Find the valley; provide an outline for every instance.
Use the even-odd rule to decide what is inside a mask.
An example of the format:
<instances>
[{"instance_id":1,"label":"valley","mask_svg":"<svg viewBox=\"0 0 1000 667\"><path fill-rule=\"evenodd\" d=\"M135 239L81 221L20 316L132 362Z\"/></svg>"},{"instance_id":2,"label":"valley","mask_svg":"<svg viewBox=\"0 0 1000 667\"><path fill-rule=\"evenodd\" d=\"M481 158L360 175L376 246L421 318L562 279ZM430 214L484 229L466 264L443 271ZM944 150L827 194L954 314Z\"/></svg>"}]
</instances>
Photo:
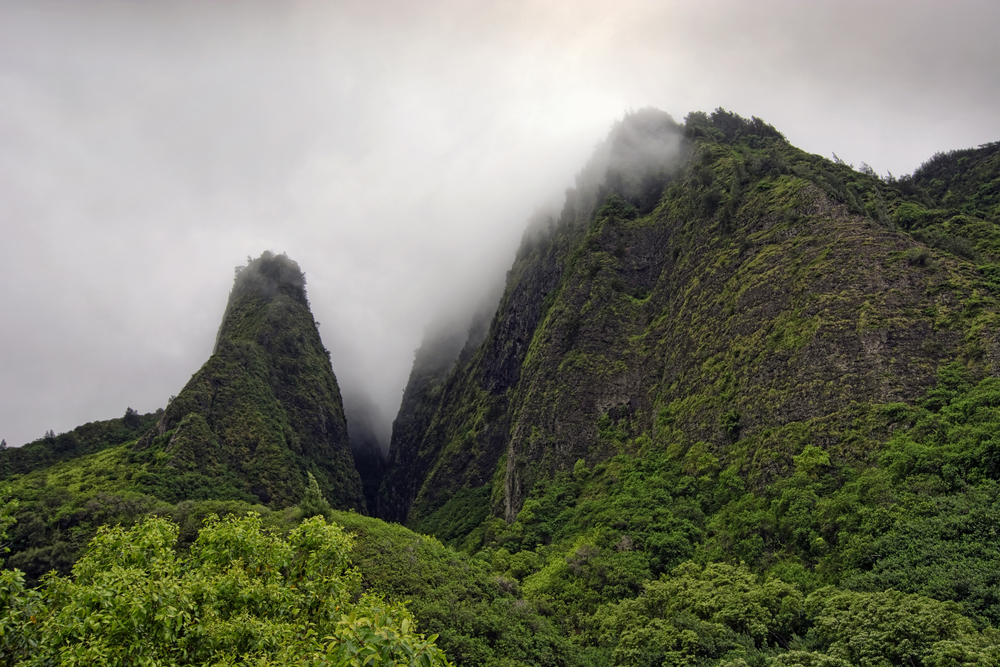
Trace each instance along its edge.
<instances>
[{"instance_id":1,"label":"valley","mask_svg":"<svg viewBox=\"0 0 1000 667\"><path fill-rule=\"evenodd\" d=\"M307 575L343 591L343 603L387 622L369 640L390 664L518 665L931 666L1000 664L1000 550L995 543L1000 496L1000 143L934 155L912 175L896 179L799 150L770 124L720 109L676 120L653 108L622 117L568 190L560 214L528 225L498 304L485 317L451 327L460 333L428 338L417 352L385 458L376 439L353 427L306 296L304 271L291 258L266 252L238 269L212 355L163 410L90 424L0 452L7 539L0 648L8 665L40 664L100 645L99 630L61 636L62 654L34 650L84 593L50 594L59 581L83 581L93 539L157 527L179 577L204 565L206 526L242 532L239 540L293 540L270 594L294 580L294 561L338 544L340 570ZM234 664L316 664L329 649L294 637L298 621L283 619L266 648L220 639ZM334 609L307 621L339 633ZM148 664L199 664L166 652ZM330 531L312 542L293 542L307 530ZM160 561L145 556L120 567L147 568ZM171 631L192 637L194 623Z\"/></svg>"}]
</instances>

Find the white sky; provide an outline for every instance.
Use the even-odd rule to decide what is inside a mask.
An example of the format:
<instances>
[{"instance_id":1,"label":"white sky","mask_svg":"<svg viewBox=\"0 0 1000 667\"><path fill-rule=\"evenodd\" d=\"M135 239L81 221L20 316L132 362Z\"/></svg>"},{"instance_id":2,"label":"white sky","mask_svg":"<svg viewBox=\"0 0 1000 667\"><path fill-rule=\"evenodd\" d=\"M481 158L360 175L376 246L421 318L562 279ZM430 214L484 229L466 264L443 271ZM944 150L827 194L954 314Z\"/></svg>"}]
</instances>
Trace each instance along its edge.
<instances>
[{"instance_id":1,"label":"white sky","mask_svg":"<svg viewBox=\"0 0 1000 667\"><path fill-rule=\"evenodd\" d=\"M535 208L556 202L614 121L628 108L659 107L681 121L687 112L721 107L766 119L804 150L903 175L937 152L1000 139L1000 2L806 2L474 1L320 2L0 0L0 436L13 446L90 421L120 416L128 405L145 413L165 404L209 356L236 265L266 249L288 253L306 272L310 300L343 390L369 393L390 420L397 409L414 351L431 319L463 308L508 269L527 218Z\"/></svg>"}]
</instances>

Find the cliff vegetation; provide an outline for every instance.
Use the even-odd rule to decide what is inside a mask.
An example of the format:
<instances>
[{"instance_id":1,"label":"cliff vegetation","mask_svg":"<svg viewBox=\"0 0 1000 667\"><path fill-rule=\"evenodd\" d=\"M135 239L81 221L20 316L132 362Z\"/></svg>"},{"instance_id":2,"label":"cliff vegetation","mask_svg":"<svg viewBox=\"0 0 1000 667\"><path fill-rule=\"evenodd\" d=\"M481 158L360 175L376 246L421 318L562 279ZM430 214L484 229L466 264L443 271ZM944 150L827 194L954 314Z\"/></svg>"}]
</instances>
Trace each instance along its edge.
<instances>
[{"instance_id":1,"label":"cliff vegetation","mask_svg":"<svg viewBox=\"0 0 1000 667\"><path fill-rule=\"evenodd\" d=\"M898 178L800 151L766 122L724 111L690 113L682 122L649 108L618 121L570 189L559 217L535 220L526 231L495 313L468 326L443 327L417 351L386 461L368 423L347 424L339 389L309 309L302 272L291 259L266 253L238 271L213 355L163 411L86 425L0 454L5 494L0 519L10 551L0 582L0 646L5 664L375 664L495 666L929 667L1000 664L1000 436L1000 143L935 155L911 175Z\"/></svg>"}]
</instances>

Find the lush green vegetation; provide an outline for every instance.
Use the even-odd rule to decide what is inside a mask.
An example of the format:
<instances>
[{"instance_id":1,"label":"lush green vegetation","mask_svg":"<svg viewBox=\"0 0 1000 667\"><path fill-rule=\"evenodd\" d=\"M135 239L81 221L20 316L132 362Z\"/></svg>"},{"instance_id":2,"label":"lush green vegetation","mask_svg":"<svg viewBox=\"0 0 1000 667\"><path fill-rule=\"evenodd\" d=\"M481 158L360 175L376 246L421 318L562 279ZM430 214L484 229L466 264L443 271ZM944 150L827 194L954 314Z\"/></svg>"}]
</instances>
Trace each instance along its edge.
<instances>
[{"instance_id":1,"label":"lush green vegetation","mask_svg":"<svg viewBox=\"0 0 1000 667\"><path fill-rule=\"evenodd\" d=\"M280 510L301 501L308 491L330 498L338 508L364 508L361 484L351 456L339 391L327 352L322 346L306 297L304 276L296 264L283 255L264 254L238 270L213 355L163 411L142 416L129 409L122 419L87 424L62 435L51 434L25 447L0 451L0 471L20 501L11 535L11 565L24 571L31 584L53 569L65 575L101 526L111 524L131 525L150 512L204 515L202 507L223 507L236 512L259 504Z\"/></svg>"},{"instance_id":2,"label":"lush green vegetation","mask_svg":"<svg viewBox=\"0 0 1000 667\"><path fill-rule=\"evenodd\" d=\"M6 665L337 665L391 664L426 667L449 664L432 639L416 633L414 620L404 607L372 594L359 595L360 572L348 566L352 540L337 526L320 517L305 520L284 538L265 529L258 514L238 518L210 516L185 554L177 553L178 525L164 518L148 517L131 528L102 527L69 577L50 575L38 589L27 589L20 571L6 570L0 578L0 653Z\"/></svg>"},{"instance_id":3,"label":"lush green vegetation","mask_svg":"<svg viewBox=\"0 0 1000 667\"><path fill-rule=\"evenodd\" d=\"M142 415L128 407L123 418L89 423L58 435L51 431L43 437L21 447L0 449L0 477L7 478L13 475L22 475L51 465L122 444L134 440L154 426L162 414L162 410Z\"/></svg>"},{"instance_id":4,"label":"lush green vegetation","mask_svg":"<svg viewBox=\"0 0 1000 667\"><path fill-rule=\"evenodd\" d=\"M573 469L537 486L512 524L494 520L485 527L485 546L475 554L577 646L559 664L683 665L687 664L864 665L999 664L1000 582L995 534L1000 490L996 432L1000 432L1000 381L989 376L975 381L964 367L952 365L941 371L938 383L915 405L891 404L872 407L870 419L896 427L888 442L873 452L871 466L834 465L826 452L810 444L795 456L792 474L766 487L750 490L736 470L700 465L694 456L617 456L590 469L581 460Z\"/></svg>"},{"instance_id":5,"label":"lush green vegetation","mask_svg":"<svg viewBox=\"0 0 1000 667\"><path fill-rule=\"evenodd\" d=\"M408 607L424 630L439 635L437 643L457 665L583 665L585 651L562 632L556 620L540 612L538 606L522 596L517 577L497 574L489 563L448 548L432 537L420 536L401 526L351 513L334 512L334 520L356 535L353 559L363 573L363 582L366 588L383 591L389 599L408 601Z\"/></svg>"},{"instance_id":6,"label":"lush green vegetation","mask_svg":"<svg viewBox=\"0 0 1000 667\"><path fill-rule=\"evenodd\" d=\"M589 192L585 169L560 218L522 243L490 333L476 352L464 356L411 411L422 414L420 426L393 443L416 467L390 471L383 493L413 494L408 523L487 563L579 647L578 659L596 664L994 664L999 594L992 537L997 495L994 405L1000 245L995 216L996 145L936 157L913 176L900 179L798 151L768 124L720 110L687 116L676 167L643 172L649 162L612 159L603 185ZM669 133L672 121L649 114L616 127L608 141L616 146L651 128ZM860 618L873 628L864 640L849 635ZM646 194L663 193L652 207Z\"/></svg>"},{"instance_id":7,"label":"lush green vegetation","mask_svg":"<svg viewBox=\"0 0 1000 667\"><path fill-rule=\"evenodd\" d=\"M276 508L299 502L305 492L309 473L314 476L326 497L338 508L365 509L361 484L350 449L341 398L327 350L323 346L305 294L305 277L296 263L285 256L267 252L238 270L218 335L214 353L166 408L155 430L148 432L130 449L130 461L142 465L145 475L137 485L147 493L168 501L206 498L251 500Z\"/></svg>"},{"instance_id":8,"label":"lush green vegetation","mask_svg":"<svg viewBox=\"0 0 1000 667\"><path fill-rule=\"evenodd\" d=\"M798 151L767 123L719 110L689 115L681 126L661 112L642 111L619 124L568 195L563 214L526 234L490 330L465 344L450 338L419 353L395 429L392 466L377 499L384 516L407 521L409 528L342 510L365 507L347 449L339 391L309 312L302 273L288 258L265 255L239 273L213 356L163 413L94 424L0 454L11 497L0 514L12 550L2 579L0 637L9 664L362 664L453 664L485 667L638 665L932 667L1000 664L1000 378L999 145L937 155L910 177L898 179ZM433 646L412 631L415 626L437 637Z\"/></svg>"},{"instance_id":9,"label":"lush green vegetation","mask_svg":"<svg viewBox=\"0 0 1000 667\"><path fill-rule=\"evenodd\" d=\"M911 195L918 195L929 208L955 209L964 214L995 222L1000 221L1000 142L993 142L974 149L965 149L936 154L909 177L898 182L899 187Z\"/></svg>"},{"instance_id":10,"label":"lush green vegetation","mask_svg":"<svg viewBox=\"0 0 1000 667\"><path fill-rule=\"evenodd\" d=\"M911 401L927 389L941 363L957 358L985 370L996 361L990 341L997 331L1000 237L968 237L951 220L924 240L901 230L900 216L931 196L911 178L896 180L797 150L769 125L721 110L688 115L677 166L651 174L627 160L607 168L622 189L571 192L561 218L523 248L508 278L508 287L486 340L420 399L402 407L395 457L383 492L411 508L391 515L460 546L469 532L452 519L482 513L479 498L490 496L489 513L511 522L534 486L582 460L590 465L618 454L644 455L670 449L697 450L707 465L737 465L746 483L757 487L791 471L794 452L809 441L864 466L871 434L850 427L874 402ZM663 197L646 214L641 184L649 175L661 178ZM668 117L656 127L678 128Z\"/></svg>"}]
</instances>

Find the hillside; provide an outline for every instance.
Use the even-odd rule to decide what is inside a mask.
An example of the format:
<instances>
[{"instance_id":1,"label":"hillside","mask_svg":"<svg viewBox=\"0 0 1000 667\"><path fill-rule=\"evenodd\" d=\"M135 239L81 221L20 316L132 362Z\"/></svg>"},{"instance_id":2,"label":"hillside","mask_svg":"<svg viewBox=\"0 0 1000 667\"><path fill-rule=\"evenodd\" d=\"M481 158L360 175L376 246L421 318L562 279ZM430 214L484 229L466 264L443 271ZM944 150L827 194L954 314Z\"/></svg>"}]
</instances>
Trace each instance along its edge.
<instances>
[{"instance_id":1,"label":"hillside","mask_svg":"<svg viewBox=\"0 0 1000 667\"><path fill-rule=\"evenodd\" d=\"M603 636L599 619L624 600L650 595L649 583L691 560L703 567L743 562L757 575L793 583L804 596L830 584L859 591L897 590L956 603L980 625L1000 623L1000 585L990 574L1000 562L980 518L994 512L997 474L991 429L998 425L998 267L996 145L938 155L909 178L887 178L795 149L770 125L723 111L690 114L682 126L660 112L646 110L624 118L582 173L558 220L526 234L486 340L426 371L418 362L395 426L379 512L517 574L527 598L546 606L565 630L622 651L614 630ZM432 358L434 348L418 351L417 360ZM616 664L637 664L627 651Z\"/></svg>"},{"instance_id":2,"label":"hillside","mask_svg":"<svg viewBox=\"0 0 1000 667\"><path fill-rule=\"evenodd\" d=\"M818 446L842 463L864 461L871 453L866 441L843 437L871 405L913 401L933 383L938 368L953 360L987 374L997 363L996 310L990 271L959 253L935 253L895 223L918 209L895 184L794 149L772 127L724 113L691 116L683 129L663 114L648 110L626 118L607 141L624 153L610 162L602 183L580 183L552 229L525 241L509 275L508 286L487 337L467 364L454 368L424 400L404 402L389 455L408 464L391 466L383 492L396 503L410 506L391 515L414 525L434 526L452 498L511 523L537 483L581 463L589 468L618 454L663 453L737 473L753 488L761 489L790 470L793 456L806 445ZM634 160L626 142L657 145L634 137L674 133L672 170L650 169L647 156ZM948 228L938 246L971 244ZM996 258L996 245L985 241L976 252L984 261ZM408 427L413 415L430 413L424 429ZM652 210L644 189L665 193Z\"/></svg>"},{"instance_id":3,"label":"hillside","mask_svg":"<svg viewBox=\"0 0 1000 667\"><path fill-rule=\"evenodd\" d=\"M50 568L67 574L101 525L163 526L181 559L196 554L212 513L260 523L264 541L302 534L303 519L319 514L352 533L353 601L402 603L456 666L583 666L843 667L1000 665L1000 552L994 539L1000 508L1000 154L997 144L935 155L911 176L896 179L800 151L769 124L723 111L689 114L683 124L649 108L618 121L578 177L559 216L531 220L493 316L437 327L418 351L393 429L388 461L383 460L371 418L347 424L337 383L310 312L301 271L291 259L266 253L238 271L213 355L161 412L86 425L0 454L0 468L13 502L0 502L0 529L11 515L9 560L35 585ZM5 605L20 605L7 570ZM0 630L30 617L5 611ZM13 633L0 634L0 656L10 649ZM350 414L374 415L359 397Z\"/></svg>"},{"instance_id":4,"label":"hillside","mask_svg":"<svg viewBox=\"0 0 1000 667\"><path fill-rule=\"evenodd\" d=\"M0 452L0 468L21 503L13 531L11 564L38 578L52 567L65 573L102 523L132 522L151 511L162 511L188 501L228 501L281 509L301 501L311 472L328 500L337 508L365 510L362 485L351 450L340 394L327 351L322 344L306 298L304 276L295 261L267 252L238 270L211 357L171 401L158 414L140 416L129 409L123 419L89 424L57 436L53 434L23 447Z\"/></svg>"}]
</instances>

